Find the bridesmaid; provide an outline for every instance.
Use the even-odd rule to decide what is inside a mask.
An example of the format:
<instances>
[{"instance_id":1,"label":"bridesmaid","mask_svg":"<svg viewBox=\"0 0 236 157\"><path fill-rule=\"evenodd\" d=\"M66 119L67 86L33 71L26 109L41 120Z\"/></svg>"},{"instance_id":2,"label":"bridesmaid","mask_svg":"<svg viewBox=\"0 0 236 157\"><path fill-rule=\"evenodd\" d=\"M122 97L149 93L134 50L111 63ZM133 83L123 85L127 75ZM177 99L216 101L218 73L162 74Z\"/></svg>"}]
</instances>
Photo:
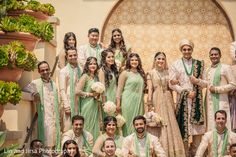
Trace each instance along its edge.
<instances>
[{"instance_id":1,"label":"bridesmaid","mask_svg":"<svg viewBox=\"0 0 236 157\"><path fill-rule=\"evenodd\" d=\"M106 88L102 98L103 103L105 103L107 101L111 101L115 103L116 101L116 93L118 78L118 71L117 67L115 63L114 56L114 54L111 49L105 49L101 54L102 58L101 59L101 63L99 73L99 78L100 82L104 84Z\"/></svg>"},{"instance_id":2,"label":"bridesmaid","mask_svg":"<svg viewBox=\"0 0 236 157\"><path fill-rule=\"evenodd\" d=\"M103 123L104 123L105 133L99 136L94 145L93 150L93 154L96 156L105 156L105 154L103 146L104 140L105 142L107 138L112 138L114 141L116 145L116 153L117 157L121 157L122 156L121 149L122 149L123 137L118 135L117 132L117 121L115 117L111 116L107 116L106 118L105 116Z\"/></svg>"},{"instance_id":3,"label":"bridesmaid","mask_svg":"<svg viewBox=\"0 0 236 157\"><path fill-rule=\"evenodd\" d=\"M65 34L64 39L64 46L60 52L59 53L58 67L61 69L65 67L67 62L66 61L66 55L65 51L70 47L75 47L76 49L77 42L75 34L73 32L69 32Z\"/></svg>"},{"instance_id":4,"label":"bridesmaid","mask_svg":"<svg viewBox=\"0 0 236 157\"><path fill-rule=\"evenodd\" d=\"M119 113L121 112L126 121L126 122L123 128L123 135L126 136L134 132L132 121L135 116L144 114L144 103L143 98L144 94L144 90L146 86L146 78L139 55L136 53L131 53L127 59L126 64L125 70L120 74L118 83L117 96L117 112Z\"/></svg>"},{"instance_id":5,"label":"bridesmaid","mask_svg":"<svg viewBox=\"0 0 236 157\"><path fill-rule=\"evenodd\" d=\"M121 67L125 66L125 63L128 56L128 52L129 53L131 52L131 48L128 48L125 43L121 30L118 28L114 29L113 28L112 33L111 41L109 47L111 49L112 49L115 54L114 57L115 55L115 61L118 68L119 71Z\"/></svg>"},{"instance_id":6,"label":"bridesmaid","mask_svg":"<svg viewBox=\"0 0 236 157\"><path fill-rule=\"evenodd\" d=\"M93 83L98 81L98 77L97 74L98 68L97 59L94 57L88 57L86 61L83 71L82 75L79 81L77 91L80 97L80 109L79 113L86 119L84 126L85 130L89 131L93 136L94 140L95 141L99 135L100 130L99 127L99 106L98 101L94 98L98 96L98 93L93 92L91 88L91 87Z\"/></svg>"},{"instance_id":7,"label":"bridesmaid","mask_svg":"<svg viewBox=\"0 0 236 157\"><path fill-rule=\"evenodd\" d=\"M174 109L174 105L173 98L171 92L168 87L168 83L169 77L165 53L161 52L157 52L155 55L153 65L153 69L147 74L148 96L148 104L149 112L153 106L154 108L154 112L158 113L162 118L165 124L161 127L160 140L160 141L162 145L165 150L167 157L185 157L184 145L183 144L181 135L178 126L175 116ZM153 127L152 132L156 133L158 128L154 128Z\"/></svg>"}]
</instances>

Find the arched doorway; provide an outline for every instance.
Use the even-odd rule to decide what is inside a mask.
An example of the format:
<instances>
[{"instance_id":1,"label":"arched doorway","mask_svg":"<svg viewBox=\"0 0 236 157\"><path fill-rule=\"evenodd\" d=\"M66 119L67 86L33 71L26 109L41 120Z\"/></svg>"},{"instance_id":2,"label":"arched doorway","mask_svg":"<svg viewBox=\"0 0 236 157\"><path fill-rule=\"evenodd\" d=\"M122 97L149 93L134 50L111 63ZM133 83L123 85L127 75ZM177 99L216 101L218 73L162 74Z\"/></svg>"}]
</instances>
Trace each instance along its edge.
<instances>
[{"instance_id":1,"label":"arched doorway","mask_svg":"<svg viewBox=\"0 0 236 157\"><path fill-rule=\"evenodd\" d=\"M179 41L183 38L191 39L194 43L195 47L193 56L199 59L205 60L206 64L209 64L208 53L210 48L214 46L218 47L223 51L222 61L229 64L231 61L229 51L229 45L234 38L232 28L228 17L218 3L214 0L138 0L119 0L111 11L106 20L102 30L102 39L105 44L110 42L112 28L113 29L117 27L121 29L125 38L125 42L129 44L135 52L140 53L145 69L151 69L154 53L158 51L163 51L167 54L168 62L172 62L181 56L181 54L178 49Z\"/></svg>"}]
</instances>

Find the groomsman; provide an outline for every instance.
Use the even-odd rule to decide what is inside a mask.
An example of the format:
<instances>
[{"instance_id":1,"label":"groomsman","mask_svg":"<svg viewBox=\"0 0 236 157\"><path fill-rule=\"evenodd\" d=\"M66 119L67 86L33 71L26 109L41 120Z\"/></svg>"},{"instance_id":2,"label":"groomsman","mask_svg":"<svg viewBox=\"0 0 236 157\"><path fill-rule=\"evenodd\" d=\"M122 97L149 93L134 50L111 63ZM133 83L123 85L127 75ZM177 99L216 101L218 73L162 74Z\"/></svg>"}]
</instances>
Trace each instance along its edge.
<instances>
[{"instance_id":1,"label":"groomsman","mask_svg":"<svg viewBox=\"0 0 236 157\"><path fill-rule=\"evenodd\" d=\"M228 149L231 144L236 143L236 133L233 132L227 129L226 125L227 119L227 113L223 110L217 110L215 114L215 129L205 133L205 134L202 138L202 140L200 144L196 153L195 157L203 157L203 156L205 152L207 148L208 150L208 156L213 157L222 157L228 154Z\"/></svg>"},{"instance_id":2,"label":"groomsman","mask_svg":"<svg viewBox=\"0 0 236 157\"><path fill-rule=\"evenodd\" d=\"M165 152L160 143L158 137L154 136L147 132L146 131L146 118L140 115L138 116L136 116L133 120L133 125L135 129L135 132L125 138L123 142L122 148L123 156L126 157L128 156L133 157L150 157L154 156L161 157L166 157L166 156Z\"/></svg>"},{"instance_id":3,"label":"groomsman","mask_svg":"<svg viewBox=\"0 0 236 157\"><path fill-rule=\"evenodd\" d=\"M75 92L75 88L77 83L78 83L79 79L81 76L82 71L80 67L78 65L77 58L78 56L77 51L75 47L69 47L66 51L66 56L67 62L68 62L66 66L60 70L59 77L59 82L61 101L62 105L63 117L63 124L62 129L63 127L63 132L65 132L71 129L71 117L72 117L77 114L78 114L79 107L78 104L79 101L77 100L79 99Z\"/></svg>"},{"instance_id":4,"label":"groomsman","mask_svg":"<svg viewBox=\"0 0 236 157\"><path fill-rule=\"evenodd\" d=\"M96 57L97 59L98 65L100 65L101 58L102 46L102 45L98 43L99 39L99 30L96 28L92 28L88 30L88 37L89 43L81 46L78 49L78 61L80 66L83 67L88 57Z\"/></svg>"},{"instance_id":5,"label":"groomsman","mask_svg":"<svg viewBox=\"0 0 236 157\"><path fill-rule=\"evenodd\" d=\"M214 113L219 110L225 110L228 116L226 125L229 130L231 130L231 121L230 108L228 96L229 96L229 92L235 89L236 89L236 84L234 76L231 74L233 74L232 70L229 65L224 64L220 62L221 56L221 51L218 47L214 47L210 49L209 55L211 62L211 66L207 71L206 77L207 87L206 100L207 106L206 104L207 112L207 130L209 131L214 129L215 128L214 121Z\"/></svg>"},{"instance_id":6,"label":"groomsman","mask_svg":"<svg viewBox=\"0 0 236 157\"><path fill-rule=\"evenodd\" d=\"M78 145L81 157L88 157L92 152L93 142L93 138L92 134L87 131L84 130L84 117L83 117L79 115L76 115L72 117L72 128L73 129L69 130L62 135L62 143L60 144L64 145L64 141L65 142L68 140L74 140L77 144Z\"/></svg>"},{"instance_id":7,"label":"groomsman","mask_svg":"<svg viewBox=\"0 0 236 157\"><path fill-rule=\"evenodd\" d=\"M60 117L59 113L58 91L55 82L51 80L50 73L50 69L49 64L45 61L41 61L38 65L38 73L42 76L38 79L32 81L29 85L24 88L24 90L30 92L34 96L34 100L37 104L38 122L37 124L38 128L38 139L42 141L45 147L52 148L56 147L55 148L56 150L60 150L60 121L59 123Z\"/></svg>"}]
</instances>

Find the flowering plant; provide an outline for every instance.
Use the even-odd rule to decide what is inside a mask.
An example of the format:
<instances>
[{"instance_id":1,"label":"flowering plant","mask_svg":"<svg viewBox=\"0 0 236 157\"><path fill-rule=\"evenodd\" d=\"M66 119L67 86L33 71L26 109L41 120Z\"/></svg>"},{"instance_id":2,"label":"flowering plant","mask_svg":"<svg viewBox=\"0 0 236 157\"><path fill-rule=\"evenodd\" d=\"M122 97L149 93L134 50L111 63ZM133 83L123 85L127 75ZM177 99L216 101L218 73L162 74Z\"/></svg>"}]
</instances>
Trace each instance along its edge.
<instances>
[{"instance_id":1,"label":"flowering plant","mask_svg":"<svg viewBox=\"0 0 236 157\"><path fill-rule=\"evenodd\" d=\"M113 115L115 113L116 109L116 105L111 101L107 101L104 105L103 108L104 112L108 114L109 115Z\"/></svg>"}]
</instances>

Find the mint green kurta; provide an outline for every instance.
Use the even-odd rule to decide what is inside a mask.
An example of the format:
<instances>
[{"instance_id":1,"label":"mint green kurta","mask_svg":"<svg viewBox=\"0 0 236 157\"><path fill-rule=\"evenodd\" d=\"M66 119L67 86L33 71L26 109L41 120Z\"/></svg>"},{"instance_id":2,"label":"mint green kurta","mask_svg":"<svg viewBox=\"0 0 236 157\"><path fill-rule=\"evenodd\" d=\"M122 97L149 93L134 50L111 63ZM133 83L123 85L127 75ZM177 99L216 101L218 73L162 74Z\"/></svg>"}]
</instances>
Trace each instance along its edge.
<instances>
[{"instance_id":1,"label":"mint green kurta","mask_svg":"<svg viewBox=\"0 0 236 157\"><path fill-rule=\"evenodd\" d=\"M90 132L93 136L94 141L96 140L99 135L99 130L100 132L99 125L99 114L98 105L98 101L96 100L92 97L84 97L86 98L81 97L80 100L80 112L83 117L84 117L85 121L84 128L85 130ZM97 81L96 77L94 80L89 79L89 76L87 76L83 90L83 92L92 92L91 87L93 83Z\"/></svg>"},{"instance_id":2,"label":"mint green kurta","mask_svg":"<svg viewBox=\"0 0 236 157\"><path fill-rule=\"evenodd\" d=\"M125 118L126 122L123 128L123 135L126 136L134 132L134 128L132 122L134 117L138 115L143 115L144 113L144 104L143 99L144 93L143 95L144 85L144 81L141 75L138 73L128 72L127 70L127 76L123 90L121 100L121 108L123 117Z\"/></svg>"}]
</instances>

